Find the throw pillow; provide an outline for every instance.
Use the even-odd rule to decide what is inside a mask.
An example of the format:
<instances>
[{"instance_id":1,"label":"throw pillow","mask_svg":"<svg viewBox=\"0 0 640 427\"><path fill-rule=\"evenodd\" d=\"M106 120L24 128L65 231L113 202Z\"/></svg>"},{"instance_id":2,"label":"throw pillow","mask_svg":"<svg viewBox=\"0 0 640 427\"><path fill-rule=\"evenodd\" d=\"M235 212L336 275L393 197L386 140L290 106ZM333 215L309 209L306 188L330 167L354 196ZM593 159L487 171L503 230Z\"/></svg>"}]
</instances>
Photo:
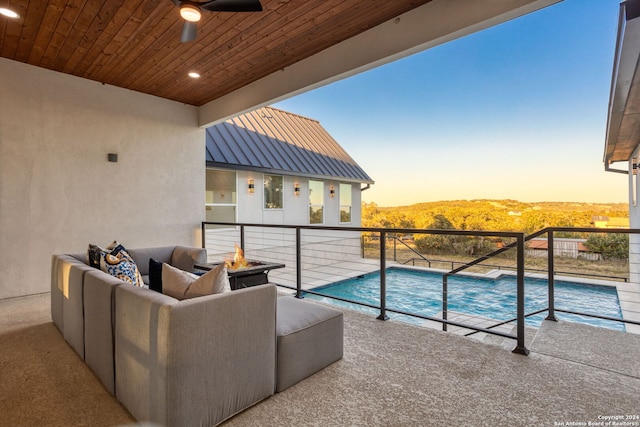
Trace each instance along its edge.
<instances>
[{"instance_id":1,"label":"throw pillow","mask_svg":"<svg viewBox=\"0 0 640 427\"><path fill-rule=\"evenodd\" d=\"M166 263L163 263L161 277L162 275L163 293L179 300L184 299L184 294L191 284L196 280L197 276L174 267Z\"/></svg>"},{"instance_id":2,"label":"throw pillow","mask_svg":"<svg viewBox=\"0 0 640 427\"><path fill-rule=\"evenodd\" d=\"M224 292L231 291L226 267L222 264L201 276L183 271L165 263L162 267L162 279L163 293L179 300L188 299L206 295Z\"/></svg>"},{"instance_id":3,"label":"throw pillow","mask_svg":"<svg viewBox=\"0 0 640 427\"><path fill-rule=\"evenodd\" d=\"M118 241L115 241L105 248L102 248L96 245L89 244L88 253L89 265L95 268L100 269L100 264L101 254L104 253L110 252L120 245Z\"/></svg>"},{"instance_id":4,"label":"throw pillow","mask_svg":"<svg viewBox=\"0 0 640 427\"><path fill-rule=\"evenodd\" d=\"M223 263L196 279L189 287L185 293L185 299L193 298L201 296L226 292L230 292L231 289L226 265Z\"/></svg>"},{"instance_id":5,"label":"throw pillow","mask_svg":"<svg viewBox=\"0 0 640 427\"><path fill-rule=\"evenodd\" d=\"M162 293L162 265L163 263L152 258L149 258L149 288L154 291Z\"/></svg>"},{"instance_id":6,"label":"throw pillow","mask_svg":"<svg viewBox=\"0 0 640 427\"><path fill-rule=\"evenodd\" d=\"M143 286L144 282L135 262L123 246L115 241L105 249L103 249L95 245L89 245L89 252L90 264L93 265L98 261L99 269L119 279L136 286Z\"/></svg>"}]
</instances>

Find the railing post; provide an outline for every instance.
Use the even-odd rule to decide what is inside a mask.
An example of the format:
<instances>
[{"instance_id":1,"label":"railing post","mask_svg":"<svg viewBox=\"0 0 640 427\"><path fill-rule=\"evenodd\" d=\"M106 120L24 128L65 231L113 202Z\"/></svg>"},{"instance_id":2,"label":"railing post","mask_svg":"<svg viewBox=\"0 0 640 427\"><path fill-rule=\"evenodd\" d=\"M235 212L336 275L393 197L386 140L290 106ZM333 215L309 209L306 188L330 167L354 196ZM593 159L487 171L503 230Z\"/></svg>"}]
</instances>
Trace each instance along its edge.
<instances>
[{"instance_id":1,"label":"railing post","mask_svg":"<svg viewBox=\"0 0 640 427\"><path fill-rule=\"evenodd\" d=\"M380 315L376 318L379 320L388 320L388 316L386 314L386 232L381 230L380 235Z\"/></svg>"},{"instance_id":2,"label":"railing post","mask_svg":"<svg viewBox=\"0 0 640 427\"><path fill-rule=\"evenodd\" d=\"M394 262L397 262L397 237L395 234L393 238L394 248Z\"/></svg>"},{"instance_id":3,"label":"railing post","mask_svg":"<svg viewBox=\"0 0 640 427\"><path fill-rule=\"evenodd\" d=\"M296 290L296 298L302 298L302 281L301 260L301 229L298 227L296 227Z\"/></svg>"},{"instance_id":4,"label":"railing post","mask_svg":"<svg viewBox=\"0 0 640 427\"><path fill-rule=\"evenodd\" d=\"M244 225L241 225L240 228L240 246L244 254L245 250L245 229Z\"/></svg>"},{"instance_id":5,"label":"railing post","mask_svg":"<svg viewBox=\"0 0 640 427\"><path fill-rule=\"evenodd\" d=\"M442 320L448 320L448 276L446 273L443 277L442 300ZM448 324L443 322L442 325L442 330L446 332Z\"/></svg>"},{"instance_id":6,"label":"railing post","mask_svg":"<svg viewBox=\"0 0 640 427\"><path fill-rule=\"evenodd\" d=\"M206 226L204 220L201 224L201 238L202 248L206 249L206 241L205 236Z\"/></svg>"},{"instance_id":7,"label":"railing post","mask_svg":"<svg viewBox=\"0 0 640 427\"><path fill-rule=\"evenodd\" d=\"M524 355L528 355L530 351L526 348L525 341L525 291L524 270L525 266L524 247L524 234L522 233L517 236L517 344L513 351L515 353Z\"/></svg>"},{"instance_id":8,"label":"railing post","mask_svg":"<svg viewBox=\"0 0 640 427\"><path fill-rule=\"evenodd\" d=\"M555 286L554 281L555 272L554 259L554 236L553 231L551 228L548 232L548 314L545 320L557 321L557 318L555 316L555 301L554 290Z\"/></svg>"}]
</instances>

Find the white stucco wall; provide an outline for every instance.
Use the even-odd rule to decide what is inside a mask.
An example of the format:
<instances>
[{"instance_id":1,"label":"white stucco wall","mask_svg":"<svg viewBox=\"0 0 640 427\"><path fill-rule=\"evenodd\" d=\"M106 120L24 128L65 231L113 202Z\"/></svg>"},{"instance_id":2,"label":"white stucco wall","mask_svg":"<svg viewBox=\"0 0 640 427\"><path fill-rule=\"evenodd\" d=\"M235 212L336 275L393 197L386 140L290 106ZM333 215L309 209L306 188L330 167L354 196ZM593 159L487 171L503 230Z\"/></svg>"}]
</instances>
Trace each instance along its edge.
<instances>
[{"instance_id":1,"label":"white stucco wall","mask_svg":"<svg viewBox=\"0 0 640 427\"><path fill-rule=\"evenodd\" d=\"M50 258L52 254L83 252L89 243L105 245L116 239L130 248L174 244L200 245L200 223L204 218L204 130L197 127L197 109L193 107L0 58L0 253L0 298L47 292L50 287ZM107 153L118 153L118 163L107 162Z\"/></svg>"},{"instance_id":2,"label":"white stucco wall","mask_svg":"<svg viewBox=\"0 0 640 427\"><path fill-rule=\"evenodd\" d=\"M637 151L629 162L629 187L629 224L630 228L640 228L640 184L640 175L633 175L633 159L638 157ZM636 283L640 283L640 236L633 234L629 234L629 259L630 281Z\"/></svg>"},{"instance_id":3,"label":"white stucco wall","mask_svg":"<svg viewBox=\"0 0 640 427\"><path fill-rule=\"evenodd\" d=\"M309 225L309 179L305 177L284 176L283 183L283 209L264 209L263 186L264 174L246 171L237 171L238 222L247 223L289 225ZM339 191L340 181L329 180L324 182L325 186L324 193L324 223L319 225L330 226L344 226L357 227L361 226L361 197L360 184L352 184L352 221L347 224L340 224L340 196ZM248 193L248 183L249 179L254 179L255 193ZM293 191L295 182L300 185L300 194L296 196ZM335 188L335 197L331 198L329 194L329 188L332 184Z\"/></svg>"}]
</instances>

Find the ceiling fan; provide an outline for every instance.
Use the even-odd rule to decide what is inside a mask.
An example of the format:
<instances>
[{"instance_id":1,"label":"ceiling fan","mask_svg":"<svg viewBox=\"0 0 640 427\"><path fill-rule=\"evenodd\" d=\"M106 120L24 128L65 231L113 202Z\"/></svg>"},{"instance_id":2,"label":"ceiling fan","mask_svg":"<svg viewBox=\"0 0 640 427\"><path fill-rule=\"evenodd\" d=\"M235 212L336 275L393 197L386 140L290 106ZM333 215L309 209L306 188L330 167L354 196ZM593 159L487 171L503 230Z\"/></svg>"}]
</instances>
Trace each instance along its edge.
<instances>
[{"instance_id":1,"label":"ceiling fan","mask_svg":"<svg viewBox=\"0 0 640 427\"><path fill-rule=\"evenodd\" d=\"M197 23L200 19L203 11L212 12L259 12L263 10L262 6L259 0L212 0L200 2L188 0L172 0L179 7L181 17L185 20L182 31L181 38L182 43L195 40L197 31Z\"/></svg>"}]
</instances>

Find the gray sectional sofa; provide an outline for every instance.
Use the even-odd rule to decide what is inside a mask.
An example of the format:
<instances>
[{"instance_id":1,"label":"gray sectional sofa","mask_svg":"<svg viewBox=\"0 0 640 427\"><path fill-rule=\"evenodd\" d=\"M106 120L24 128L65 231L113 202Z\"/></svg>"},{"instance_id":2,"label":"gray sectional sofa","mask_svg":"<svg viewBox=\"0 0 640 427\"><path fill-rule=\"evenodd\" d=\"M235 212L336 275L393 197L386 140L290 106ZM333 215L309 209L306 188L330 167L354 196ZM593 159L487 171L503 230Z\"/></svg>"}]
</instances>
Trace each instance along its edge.
<instances>
[{"instance_id":1,"label":"gray sectional sofa","mask_svg":"<svg viewBox=\"0 0 640 427\"><path fill-rule=\"evenodd\" d=\"M252 405L296 383L341 358L343 333L342 313L334 309L289 297L278 298L275 285L267 284L230 292L180 301L149 289L133 286L88 265L86 255L52 255L51 318L68 343L94 372L107 389L140 421L147 421L167 426L216 425ZM192 272L194 264L206 262L205 249L171 246L145 249L127 249L144 278L148 273L148 259L152 258Z\"/></svg>"},{"instance_id":2,"label":"gray sectional sofa","mask_svg":"<svg viewBox=\"0 0 640 427\"><path fill-rule=\"evenodd\" d=\"M87 253L75 254L53 255L51 271L51 315L54 323L62 333L66 341L92 369L110 392L115 395L114 358L113 338L114 334L115 288L126 283L110 275L88 265ZM148 278L149 257L152 257L159 261L168 263L184 270L192 271L195 263L206 262L206 253L204 249L181 246L166 246L154 248L128 250L144 278Z\"/></svg>"}]
</instances>

